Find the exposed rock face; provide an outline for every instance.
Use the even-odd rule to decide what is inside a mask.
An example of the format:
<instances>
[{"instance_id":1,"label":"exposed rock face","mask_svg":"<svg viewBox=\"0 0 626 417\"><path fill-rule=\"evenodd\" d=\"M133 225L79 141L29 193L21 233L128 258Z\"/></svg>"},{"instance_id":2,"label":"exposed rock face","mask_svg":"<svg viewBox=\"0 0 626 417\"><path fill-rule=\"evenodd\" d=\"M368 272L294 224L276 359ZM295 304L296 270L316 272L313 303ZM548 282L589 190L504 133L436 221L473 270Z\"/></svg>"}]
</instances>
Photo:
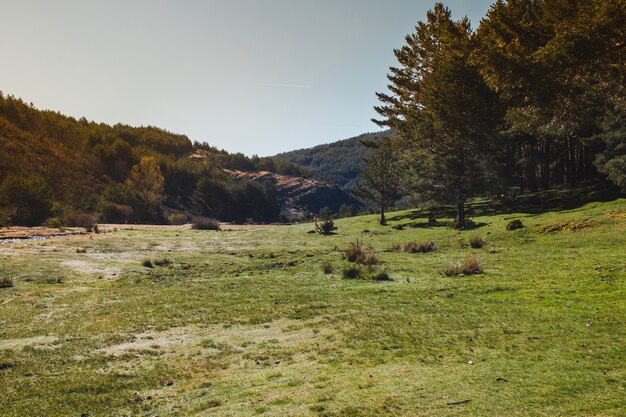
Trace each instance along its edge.
<instances>
[{"instance_id":1,"label":"exposed rock face","mask_svg":"<svg viewBox=\"0 0 626 417\"><path fill-rule=\"evenodd\" d=\"M343 204L347 204L360 207L361 203L349 194L330 183L308 178L296 177L288 176L266 171L248 172L224 169L224 171L231 175L236 179L246 179L261 182L270 182L274 183L277 190L279 203L282 211L287 212L310 213L318 213L322 208L327 207L336 213Z\"/></svg>"}]
</instances>

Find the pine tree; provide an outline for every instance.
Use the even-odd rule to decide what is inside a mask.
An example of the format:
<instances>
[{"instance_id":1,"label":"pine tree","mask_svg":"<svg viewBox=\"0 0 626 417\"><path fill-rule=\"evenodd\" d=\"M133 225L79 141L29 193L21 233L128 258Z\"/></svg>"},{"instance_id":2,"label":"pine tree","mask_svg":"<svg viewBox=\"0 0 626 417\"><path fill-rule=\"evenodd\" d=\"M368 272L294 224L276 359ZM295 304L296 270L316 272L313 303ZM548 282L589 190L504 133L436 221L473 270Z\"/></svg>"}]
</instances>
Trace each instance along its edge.
<instances>
[{"instance_id":1,"label":"pine tree","mask_svg":"<svg viewBox=\"0 0 626 417\"><path fill-rule=\"evenodd\" d=\"M427 15L427 21L418 23L415 33L406 37L406 46L394 51L401 67L391 69L389 88L392 94L377 94L383 105L375 108L383 118L375 121L382 126L389 126L395 130L405 151L411 150L413 166L416 174L415 183L418 191L442 202L455 202L457 211L455 224L462 229L466 226L465 205L467 199L488 189L495 175L496 167L495 159L499 151L495 135L496 126L501 116L496 96L488 87L470 58L476 44L468 18L453 22L450 10L438 3Z\"/></svg>"}]
</instances>

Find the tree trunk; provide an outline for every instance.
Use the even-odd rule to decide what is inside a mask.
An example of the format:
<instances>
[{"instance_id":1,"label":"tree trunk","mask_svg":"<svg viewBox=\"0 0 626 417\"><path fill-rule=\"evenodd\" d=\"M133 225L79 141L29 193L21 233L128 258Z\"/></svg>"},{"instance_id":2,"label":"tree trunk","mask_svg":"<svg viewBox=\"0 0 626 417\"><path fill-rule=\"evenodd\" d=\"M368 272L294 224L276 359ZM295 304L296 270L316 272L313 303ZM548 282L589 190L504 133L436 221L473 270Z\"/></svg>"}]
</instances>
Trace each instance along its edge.
<instances>
[{"instance_id":1,"label":"tree trunk","mask_svg":"<svg viewBox=\"0 0 626 417\"><path fill-rule=\"evenodd\" d=\"M457 229L463 229L466 227L465 206L465 197L463 193L457 193L457 213L455 222Z\"/></svg>"},{"instance_id":2,"label":"tree trunk","mask_svg":"<svg viewBox=\"0 0 626 417\"><path fill-rule=\"evenodd\" d=\"M384 226L385 224L386 226L385 208L385 206L383 205L381 205L380 220L380 224Z\"/></svg>"}]
</instances>

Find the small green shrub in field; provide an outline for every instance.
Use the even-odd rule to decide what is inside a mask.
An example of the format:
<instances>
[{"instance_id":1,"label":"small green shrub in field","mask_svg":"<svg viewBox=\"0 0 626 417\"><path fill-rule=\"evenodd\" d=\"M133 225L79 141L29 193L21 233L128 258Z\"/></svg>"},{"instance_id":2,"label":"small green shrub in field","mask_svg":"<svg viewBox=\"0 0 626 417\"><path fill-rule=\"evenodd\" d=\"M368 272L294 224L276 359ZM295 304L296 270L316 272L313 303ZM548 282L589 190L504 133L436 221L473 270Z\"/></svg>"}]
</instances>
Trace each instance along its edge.
<instances>
[{"instance_id":1,"label":"small green shrub in field","mask_svg":"<svg viewBox=\"0 0 626 417\"><path fill-rule=\"evenodd\" d=\"M168 220L171 225L181 225L186 224L188 220L187 216L183 213L177 212L179 213L173 213L168 216Z\"/></svg>"},{"instance_id":2,"label":"small green shrub in field","mask_svg":"<svg viewBox=\"0 0 626 417\"><path fill-rule=\"evenodd\" d=\"M391 279L384 266L380 267L374 268L369 268L368 272L368 276L370 280L375 281L390 281Z\"/></svg>"},{"instance_id":3,"label":"small green shrub in field","mask_svg":"<svg viewBox=\"0 0 626 417\"><path fill-rule=\"evenodd\" d=\"M337 228L334 224L333 220L329 218L325 219L317 219L316 217L315 222L315 230L318 234L323 235L331 235Z\"/></svg>"},{"instance_id":4,"label":"small green shrub in field","mask_svg":"<svg viewBox=\"0 0 626 417\"><path fill-rule=\"evenodd\" d=\"M427 240L419 244L418 242L412 241L404 245L404 251L410 253L424 253L433 252L437 250L437 244L432 240Z\"/></svg>"},{"instance_id":5,"label":"small green shrub in field","mask_svg":"<svg viewBox=\"0 0 626 417\"><path fill-rule=\"evenodd\" d=\"M506 230L511 231L520 229L524 227L524 226L521 220L517 219L516 219L509 222L506 227Z\"/></svg>"},{"instance_id":6,"label":"small green shrub in field","mask_svg":"<svg viewBox=\"0 0 626 417\"><path fill-rule=\"evenodd\" d=\"M486 242L482 237L478 236L474 236L470 238L470 244L471 248L478 249L483 248L486 244Z\"/></svg>"},{"instance_id":7,"label":"small green shrub in field","mask_svg":"<svg viewBox=\"0 0 626 417\"><path fill-rule=\"evenodd\" d=\"M142 262L142 266L148 268L153 268L154 266L151 260L150 259L146 259Z\"/></svg>"},{"instance_id":8,"label":"small green shrub in field","mask_svg":"<svg viewBox=\"0 0 626 417\"><path fill-rule=\"evenodd\" d=\"M216 231L220 230L220 224L218 220L202 216L194 216L192 219L192 228L198 230L212 230Z\"/></svg>"},{"instance_id":9,"label":"small green shrub in field","mask_svg":"<svg viewBox=\"0 0 626 417\"><path fill-rule=\"evenodd\" d=\"M333 265L329 262L326 262L322 263L321 267L324 274L332 274L334 271Z\"/></svg>"},{"instance_id":10,"label":"small green shrub in field","mask_svg":"<svg viewBox=\"0 0 626 417\"><path fill-rule=\"evenodd\" d=\"M366 265L353 263L345 266L342 270L342 275L344 279L357 279L373 281L390 281L391 279L384 266L378 265Z\"/></svg>"},{"instance_id":11,"label":"small green shrub in field","mask_svg":"<svg viewBox=\"0 0 626 417\"><path fill-rule=\"evenodd\" d=\"M362 270L360 266L356 264L350 264L345 266L342 270L342 275L344 279L356 279L360 277L362 273Z\"/></svg>"},{"instance_id":12,"label":"small green shrub in field","mask_svg":"<svg viewBox=\"0 0 626 417\"><path fill-rule=\"evenodd\" d=\"M452 276L471 275L483 273L482 262L481 258L475 255L469 255L464 261L452 263L447 267L442 270L441 273L446 276Z\"/></svg>"},{"instance_id":13,"label":"small green shrub in field","mask_svg":"<svg viewBox=\"0 0 626 417\"><path fill-rule=\"evenodd\" d=\"M13 279L5 276L6 277L0 277L0 288L6 288L13 287L14 283Z\"/></svg>"}]
</instances>

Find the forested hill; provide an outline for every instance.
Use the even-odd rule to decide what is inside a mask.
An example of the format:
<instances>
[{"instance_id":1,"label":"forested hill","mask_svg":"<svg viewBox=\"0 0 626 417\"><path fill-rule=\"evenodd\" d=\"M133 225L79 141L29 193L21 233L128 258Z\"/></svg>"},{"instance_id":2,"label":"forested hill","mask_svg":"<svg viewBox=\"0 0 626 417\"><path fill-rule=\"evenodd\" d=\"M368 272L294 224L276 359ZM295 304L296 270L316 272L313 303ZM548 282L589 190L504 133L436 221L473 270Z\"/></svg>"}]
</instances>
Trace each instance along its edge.
<instances>
[{"instance_id":1,"label":"forested hill","mask_svg":"<svg viewBox=\"0 0 626 417\"><path fill-rule=\"evenodd\" d=\"M272 222L279 220L282 208L281 191L273 182L261 182L246 178L234 178L225 170L268 171L288 176L307 177L306 171L288 161L231 154L203 143L193 142L187 137L154 127L133 127L121 124L111 125L66 116L54 111L40 110L18 98L0 93L0 225L35 225L39 224L77 226L99 222L114 223L170 223L187 221L193 216L207 216L226 221ZM204 157L197 159L191 157L201 151ZM316 212L316 207L301 209ZM333 184L322 184L322 189Z\"/></svg>"},{"instance_id":2,"label":"forested hill","mask_svg":"<svg viewBox=\"0 0 626 417\"><path fill-rule=\"evenodd\" d=\"M276 155L272 159L279 160L285 160L302 167L319 178L328 179L344 190L351 190L355 186L359 173L364 167L363 159L371 154L371 150L360 144L362 140L376 142L385 137L392 136L391 130L369 133L332 143L320 145L311 148L296 150Z\"/></svg>"}]
</instances>

